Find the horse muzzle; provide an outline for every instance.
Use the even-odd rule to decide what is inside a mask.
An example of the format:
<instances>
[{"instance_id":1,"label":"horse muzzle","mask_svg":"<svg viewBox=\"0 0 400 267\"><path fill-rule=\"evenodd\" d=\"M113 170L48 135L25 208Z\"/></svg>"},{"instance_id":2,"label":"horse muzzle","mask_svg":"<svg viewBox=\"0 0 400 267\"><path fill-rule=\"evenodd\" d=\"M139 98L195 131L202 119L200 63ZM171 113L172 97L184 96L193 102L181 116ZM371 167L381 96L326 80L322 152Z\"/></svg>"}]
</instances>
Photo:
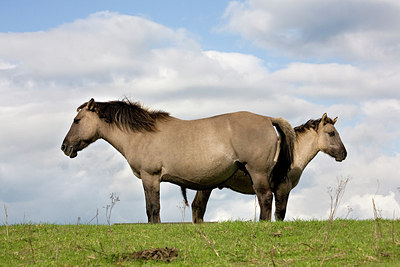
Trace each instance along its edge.
<instances>
[{"instance_id":1,"label":"horse muzzle","mask_svg":"<svg viewBox=\"0 0 400 267\"><path fill-rule=\"evenodd\" d=\"M71 158L75 158L77 155L77 151L74 147L73 145L68 145L64 142L61 147L61 149L64 153L67 156Z\"/></svg>"},{"instance_id":2,"label":"horse muzzle","mask_svg":"<svg viewBox=\"0 0 400 267\"><path fill-rule=\"evenodd\" d=\"M339 156L335 157L335 159L337 162L341 162L346 159L347 155L347 151L344 149L340 154Z\"/></svg>"}]
</instances>

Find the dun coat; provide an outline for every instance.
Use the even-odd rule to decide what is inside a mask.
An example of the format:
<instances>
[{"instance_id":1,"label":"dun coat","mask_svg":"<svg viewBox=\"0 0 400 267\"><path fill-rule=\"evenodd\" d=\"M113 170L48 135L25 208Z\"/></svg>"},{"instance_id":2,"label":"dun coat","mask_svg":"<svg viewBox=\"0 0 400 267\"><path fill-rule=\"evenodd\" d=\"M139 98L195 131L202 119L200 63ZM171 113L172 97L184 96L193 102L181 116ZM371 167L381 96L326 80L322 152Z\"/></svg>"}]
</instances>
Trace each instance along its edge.
<instances>
[{"instance_id":1,"label":"dun coat","mask_svg":"<svg viewBox=\"0 0 400 267\"><path fill-rule=\"evenodd\" d=\"M248 112L237 112L196 120L182 120L172 117L167 112L153 111L143 108L140 104L128 101L95 102L92 98L90 101L81 105L68 133L63 142L61 148L66 155L72 158L76 157L78 152L99 139L104 139L119 151L127 160L134 174L142 180L146 202L146 210L149 222L156 223L160 222L160 182L170 182L185 188L197 190L208 190L226 184L239 169L250 176L253 192L257 195L260 207L260 220L271 220L272 190L271 186L272 173L276 163L276 157L279 153L279 175L284 178L292 162L295 133L290 124L282 118L273 118L259 115ZM274 125L280 136L280 142L275 131Z\"/></svg>"},{"instance_id":2,"label":"dun coat","mask_svg":"<svg viewBox=\"0 0 400 267\"><path fill-rule=\"evenodd\" d=\"M276 220L284 220L290 191L298 184L301 174L309 162L321 151L331 156L340 162L346 158L347 152L334 125L338 119L330 119L325 112L321 119L313 120L308 121L304 124L295 128L296 135L296 139L294 147L294 158L289 171L282 180L283 172L279 170L273 172L270 187L274 194L275 198L275 216ZM245 172L239 170L233 177L220 186L220 190L225 187L244 194L255 194L250 177ZM192 220L196 223L202 222L206 210L206 206L211 193L212 189L207 190L198 191L192 203Z\"/></svg>"}]
</instances>

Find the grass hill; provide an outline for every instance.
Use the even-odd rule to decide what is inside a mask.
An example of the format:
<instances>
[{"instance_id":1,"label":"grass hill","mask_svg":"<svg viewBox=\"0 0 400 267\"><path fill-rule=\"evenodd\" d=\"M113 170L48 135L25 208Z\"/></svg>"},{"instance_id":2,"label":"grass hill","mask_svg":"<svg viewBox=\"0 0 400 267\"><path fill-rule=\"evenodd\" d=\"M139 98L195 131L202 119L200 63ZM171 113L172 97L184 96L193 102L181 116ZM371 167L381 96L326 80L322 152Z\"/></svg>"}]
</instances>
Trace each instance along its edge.
<instances>
[{"instance_id":1,"label":"grass hill","mask_svg":"<svg viewBox=\"0 0 400 267\"><path fill-rule=\"evenodd\" d=\"M370 220L295 221L285 222L263 222L237 221L217 223L207 223L198 225L188 224L127 224L107 226L103 225L76 225L26 224L7 226L0 226L0 266L38 265L43 266L80 266L84 265L99 266L131 266L147 264L151 265L196 266L219 266L244 265L283 266L289 265L304 266L381 265L390 266L400 266L400 220Z\"/></svg>"}]
</instances>

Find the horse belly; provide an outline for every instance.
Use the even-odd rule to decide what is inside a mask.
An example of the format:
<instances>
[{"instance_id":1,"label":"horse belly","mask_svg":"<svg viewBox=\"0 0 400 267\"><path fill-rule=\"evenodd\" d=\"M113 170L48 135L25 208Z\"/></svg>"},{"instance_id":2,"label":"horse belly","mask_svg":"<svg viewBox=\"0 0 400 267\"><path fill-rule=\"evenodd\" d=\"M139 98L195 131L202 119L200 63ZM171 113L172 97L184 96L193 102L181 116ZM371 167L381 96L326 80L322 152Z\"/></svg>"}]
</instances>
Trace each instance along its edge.
<instances>
[{"instance_id":1,"label":"horse belly","mask_svg":"<svg viewBox=\"0 0 400 267\"><path fill-rule=\"evenodd\" d=\"M231 177L237 169L237 167L232 159L224 158L211 158L202 161L195 158L186 158L181 163L171 167L163 168L162 173L161 180L184 186L191 189L199 190L203 190L217 187Z\"/></svg>"},{"instance_id":2,"label":"horse belly","mask_svg":"<svg viewBox=\"0 0 400 267\"><path fill-rule=\"evenodd\" d=\"M246 174L243 171L239 170L235 172L235 173L232 177L219 187L224 188L225 187L237 192L245 194L255 194L255 193L252 182L250 176Z\"/></svg>"},{"instance_id":3,"label":"horse belly","mask_svg":"<svg viewBox=\"0 0 400 267\"><path fill-rule=\"evenodd\" d=\"M229 122L223 115L215 118L199 120L188 122L177 122L171 130L174 134L160 136L159 147L165 147L168 142L168 149L161 151L162 159L162 181L166 181L196 189L201 189L214 188L221 184L232 176L237 169L235 162L237 158L236 152L232 146L231 137L231 132Z\"/></svg>"}]
</instances>

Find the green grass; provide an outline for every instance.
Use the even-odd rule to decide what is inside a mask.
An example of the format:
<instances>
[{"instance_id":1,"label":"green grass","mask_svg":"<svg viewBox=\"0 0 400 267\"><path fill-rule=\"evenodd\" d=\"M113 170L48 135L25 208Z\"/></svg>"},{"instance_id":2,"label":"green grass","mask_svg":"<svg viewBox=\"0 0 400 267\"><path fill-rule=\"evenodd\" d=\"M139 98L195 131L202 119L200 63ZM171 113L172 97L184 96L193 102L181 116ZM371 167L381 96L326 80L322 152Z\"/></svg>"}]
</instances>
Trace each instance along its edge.
<instances>
[{"instance_id":1,"label":"green grass","mask_svg":"<svg viewBox=\"0 0 400 267\"><path fill-rule=\"evenodd\" d=\"M305 266L318 266L369 265L400 266L400 220L380 220L372 221L334 220L328 239L323 250L329 222L321 221L263 222L238 221L198 225L186 224L164 224L158 225L146 224L114 225L110 227L102 225L43 225L27 224L8 226L8 235L6 226L0 226L0 266L24 266L28 265L51 266L79 266L83 265L98 266L164 265L165 264L183 266L227 266L244 265L284 266L288 265ZM164 248L166 247L178 249L178 257L170 262L162 261L124 260L124 256L137 251L153 248Z\"/></svg>"}]
</instances>

